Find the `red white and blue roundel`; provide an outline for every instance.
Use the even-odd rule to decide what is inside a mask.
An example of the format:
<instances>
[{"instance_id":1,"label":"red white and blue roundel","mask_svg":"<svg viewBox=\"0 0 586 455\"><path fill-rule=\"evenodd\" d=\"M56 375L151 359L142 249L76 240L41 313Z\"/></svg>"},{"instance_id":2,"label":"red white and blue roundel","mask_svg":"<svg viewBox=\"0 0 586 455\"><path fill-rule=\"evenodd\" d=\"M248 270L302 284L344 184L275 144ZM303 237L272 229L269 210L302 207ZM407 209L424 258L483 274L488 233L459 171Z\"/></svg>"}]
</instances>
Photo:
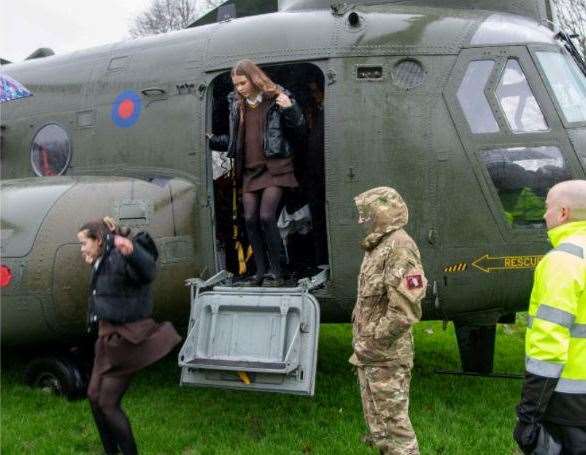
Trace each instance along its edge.
<instances>
[{"instance_id":1,"label":"red white and blue roundel","mask_svg":"<svg viewBox=\"0 0 586 455\"><path fill-rule=\"evenodd\" d=\"M120 128L127 128L131 127L139 120L142 107L141 99L137 93L131 90L127 90L120 93L116 98L112 106L111 117L114 124Z\"/></svg>"}]
</instances>

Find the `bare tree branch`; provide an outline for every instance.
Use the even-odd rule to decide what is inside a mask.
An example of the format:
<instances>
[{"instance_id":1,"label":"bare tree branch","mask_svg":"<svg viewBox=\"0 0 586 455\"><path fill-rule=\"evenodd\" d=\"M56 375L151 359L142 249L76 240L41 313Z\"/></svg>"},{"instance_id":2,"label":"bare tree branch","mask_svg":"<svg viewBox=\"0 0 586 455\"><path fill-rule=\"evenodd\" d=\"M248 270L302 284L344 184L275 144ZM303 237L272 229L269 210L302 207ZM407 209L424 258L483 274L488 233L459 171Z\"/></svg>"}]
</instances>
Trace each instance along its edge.
<instances>
[{"instance_id":1,"label":"bare tree branch","mask_svg":"<svg viewBox=\"0 0 586 455\"><path fill-rule=\"evenodd\" d=\"M578 38L574 41L584 57L586 54L586 0L552 0L552 5L555 13L557 25L564 31L569 33L578 35Z\"/></svg>"},{"instance_id":2,"label":"bare tree branch","mask_svg":"<svg viewBox=\"0 0 586 455\"><path fill-rule=\"evenodd\" d=\"M206 13L211 10L216 8L221 5L221 4L226 2L226 0L197 0L198 2L198 15L200 15Z\"/></svg>"},{"instance_id":3,"label":"bare tree branch","mask_svg":"<svg viewBox=\"0 0 586 455\"><path fill-rule=\"evenodd\" d=\"M213 9L225 1L223 0L153 0L148 9L133 19L129 31L130 35L134 38L168 32L170 31L183 29L192 23L204 12Z\"/></svg>"}]
</instances>

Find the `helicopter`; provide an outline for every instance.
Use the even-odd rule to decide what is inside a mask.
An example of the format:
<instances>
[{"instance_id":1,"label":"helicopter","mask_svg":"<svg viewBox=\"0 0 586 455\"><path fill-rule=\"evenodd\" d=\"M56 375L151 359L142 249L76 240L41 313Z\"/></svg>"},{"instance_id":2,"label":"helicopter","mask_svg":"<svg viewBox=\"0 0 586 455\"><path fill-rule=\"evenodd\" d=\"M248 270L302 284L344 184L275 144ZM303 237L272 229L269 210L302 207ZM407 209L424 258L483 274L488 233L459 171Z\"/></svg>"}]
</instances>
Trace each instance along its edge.
<instances>
[{"instance_id":1,"label":"helicopter","mask_svg":"<svg viewBox=\"0 0 586 455\"><path fill-rule=\"evenodd\" d=\"M534 267L549 248L543 216L546 191L561 180L586 177L586 67L568 35L552 28L548 1L380 0L280 0L273 11L236 18L233 7L221 9L185 30L59 55L43 52L27 61L2 65L1 143L2 183L0 292L3 346L73 344L84 337L88 283L75 235L83 221L108 215L136 230L149 230L160 251L160 272L154 288L155 316L189 326L187 340L180 353L181 383L313 394L319 322L349 322L355 300L361 235L353 197L374 186L393 186L403 195L411 212L407 229L419 245L429 285L423 304L423 319L454 321L463 371L481 374L492 373L496 324L515 322L515 313L527 309ZM277 83L290 90L304 109L312 108L311 83L317 83L323 95L322 160L325 210L318 214L326 258L296 284L280 289L234 288L229 275L241 276L243 264L235 252L233 192L229 161L210 149L205 134L228 132L227 96L232 89L229 69L242 58L254 59ZM30 365L28 377L33 384L46 381L70 395L82 387L78 361L52 352ZM293 248L291 262L301 261L311 248Z\"/></svg>"}]
</instances>

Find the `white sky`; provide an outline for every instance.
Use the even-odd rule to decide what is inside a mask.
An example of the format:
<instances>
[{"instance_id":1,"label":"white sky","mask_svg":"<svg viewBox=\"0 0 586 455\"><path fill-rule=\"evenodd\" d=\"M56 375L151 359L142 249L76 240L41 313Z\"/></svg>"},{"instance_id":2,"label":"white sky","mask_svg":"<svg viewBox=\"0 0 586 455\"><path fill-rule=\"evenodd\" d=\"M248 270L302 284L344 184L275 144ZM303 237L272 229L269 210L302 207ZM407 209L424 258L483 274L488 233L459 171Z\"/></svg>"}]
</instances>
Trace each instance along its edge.
<instances>
[{"instance_id":1,"label":"white sky","mask_svg":"<svg viewBox=\"0 0 586 455\"><path fill-rule=\"evenodd\" d=\"M22 61L39 47L50 47L57 55L71 51L124 40L130 37L128 31L131 19L148 8L151 0L0 0L0 57L13 62Z\"/></svg>"}]
</instances>

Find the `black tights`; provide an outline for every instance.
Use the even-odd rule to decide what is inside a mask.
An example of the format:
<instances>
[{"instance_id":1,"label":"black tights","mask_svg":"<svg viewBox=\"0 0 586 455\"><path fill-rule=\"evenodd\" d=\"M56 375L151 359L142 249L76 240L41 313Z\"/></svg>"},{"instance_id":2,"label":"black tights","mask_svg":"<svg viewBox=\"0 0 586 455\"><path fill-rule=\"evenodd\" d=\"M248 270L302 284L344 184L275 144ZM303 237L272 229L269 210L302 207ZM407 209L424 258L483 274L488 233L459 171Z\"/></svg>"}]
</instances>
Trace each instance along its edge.
<instances>
[{"instance_id":1,"label":"black tights","mask_svg":"<svg viewBox=\"0 0 586 455\"><path fill-rule=\"evenodd\" d=\"M106 454L117 454L121 452L125 455L135 455L138 453L137 448L129 421L121 407L121 401L124 394L128 389L132 375L117 377L102 377L96 393L90 395L90 404L97 428Z\"/></svg>"},{"instance_id":2,"label":"black tights","mask_svg":"<svg viewBox=\"0 0 586 455\"><path fill-rule=\"evenodd\" d=\"M265 273L267 269L266 255L270 263L270 271L277 276L281 276L280 258L281 244L281 237L277 226L276 213L284 190L280 187L270 187L254 192L244 192L243 197L244 215L245 223L249 240L252 244L257 272L257 277L262 277Z\"/></svg>"}]
</instances>

